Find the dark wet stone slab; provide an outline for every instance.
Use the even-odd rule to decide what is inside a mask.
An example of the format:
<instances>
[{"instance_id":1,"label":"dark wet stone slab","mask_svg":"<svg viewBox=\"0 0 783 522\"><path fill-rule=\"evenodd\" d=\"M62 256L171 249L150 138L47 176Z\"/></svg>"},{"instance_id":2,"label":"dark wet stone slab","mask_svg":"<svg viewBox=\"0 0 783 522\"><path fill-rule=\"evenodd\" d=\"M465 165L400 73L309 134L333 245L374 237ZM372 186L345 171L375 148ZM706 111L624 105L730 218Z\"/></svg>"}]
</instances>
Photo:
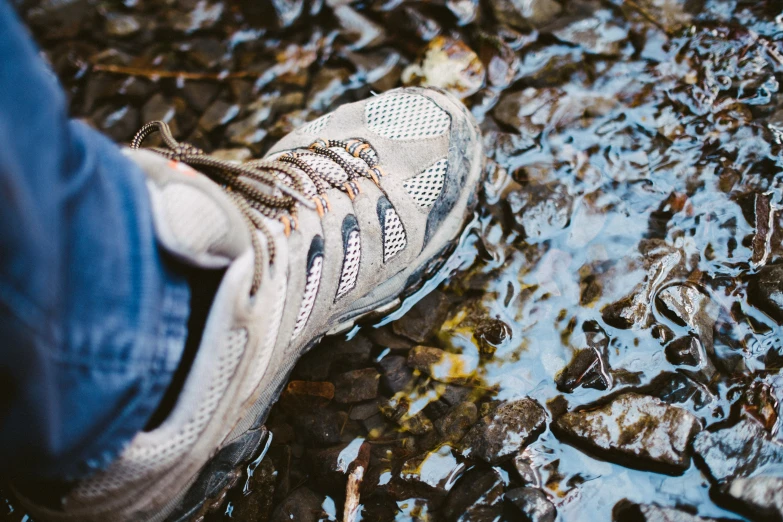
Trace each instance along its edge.
<instances>
[{"instance_id":1,"label":"dark wet stone slab","mask_svg":"<svg viewBox=\"0 0 783 522\"><path fill-rule=\"evenodd\" d=\"M409 353L407 361L408 366L416 369L439 381L446 383L464 384L469 381L476 370L478 361L474 358L459 354L444 351L438 348L423 346L415 346Z\"/></svg>"},{"instance_id":2,"label":"dark wet stone slab","mask_svg":"<svg viewBox=\"0 0 783 522\"><path fill-rule=\"evenodd\" d=\"M520 29L528 29L532 27L538 27L553 21L562 10L561 5L554 0L533 0L529 1L521 0L492 0L491 6L496 18L507 24Z\"/></svg>"},{"instance_id":3,"label":"dark wet stone slab","mask_svg":"<svg viewBox=\"0 0 783 522\"><path fill-rule=\"evenodd\" d=\"M523 522L553 522L556 520L557 512L555 507L544 492L540 488L524 487L511 490L505 493L505 497L506 501L514 506L516 513Z\"/></svg>"},{"instance_id":4,"label":"dark wet stone slab","mask_svg":"<svg viewBox=\"0 0 783 522\"><path fill-rule=\"evenodd\" d=\"M443 513L447 520L457 520L467 522L477 522L485 520L493 520L502 514L502 504L504 488L503 479L495 469L485 469L476 467L466 472L459 480L450 491L443 507Z\"/></svg>"},{"instance_id":5,"label":"dark wet stone slab","mask_svg":"<svg viewBox=\"0 0 783 522\"><path fill-rule=\"evenodd\" d=\"M612 518L613 522L716 522L723 519L706 518L698 516L692 513L678 508L670 507L665 507L653 504L637 504L626 499L623 499L614 506L612 513Z\"/></svg>"},{"instance_id":6,"label":"dark wet stone slab","mask_svg":"<svg viewBox=\"0 0 783 522\"><path fill-rule=\"evenodd\" d=\"M688 335L674 340L667 344L665 348L665 354L667 361L674 365L681 366L699 366L703 360L702 354L704 353L704 349L698 337L692 335Z\"/></svg>"},{"instance_id":7,"label":"dark wet stone slab","mask_svg":"<svg viewBox=\"0 0 783 522\"><path fill-rule=\"evenodd\" d=\"M598 453L606 459L637 467L649 467L662 471L683 472L690 465L689 442L701 428L699 420L685 409L669 405L656 398L634 393L628 393L617 397L608 404L594 408L566 413L555 422L557 433L578 445Z\"/></svg>"},{"instance_id":8,"label":"dark wet stone slab","mask_svg":"<svg viewBox=\"0 0 783 522\"><path fill-rule=\"evenodd\" d=\"M321 507L325 497L321 494L317 494L305 486L301 486L290 493L274 511L270 520L272 522L289 522L293 520L305 522L315 522L323 519L324 513Z\"/></svg>"},{"instance_id":9,"label":"dark wet stone slab","mask_svg":"<svg viewBox=\"0 0 783 522\"><path fill-rule=\"evenodd\" d=\"M383 358L379 363L382 375L381 381L385 389L389 391L392 395L396 393L407 389L411 386L415 379L412 371L407 362L407 358L403 356L394 355L390 355Z\"/></svg>"},{"instance_id":10,"label":"dark wet stone slab","mask_svg":"<svg viewBox=\"0 0 783 522\"><path fill-rule=\"evenodd\" d=\"M778 323L783 325L783 265L772 265L761 268L758 273L751 277L748 286L748 301Z\"/></svg>"},{"instance_id":11,"label":"dark wet stone slab","mask_svg":"<svg viewBox=\"0 0 783 522\"><path fill-rule=\"evenodd\" d=\"M753 520L777 521L783 521L783 477L763 474L747 478L738 478L731 481L722 488L722 493L732 500L727 506L741 512Z\"/></svg>"},{"instance_id":12,"label":"dark wet stone slab","mask_svg":"<svg viewBox=\"0 0 783 522\"><path fill-rule=\"evenodd\" d=\"M455 443L461 440L470 428L478 419L478 411L475 404L471 402L465 402L456 405L443 416L434 423L435 427L444 440L448 442Z\"/></svg>"},{"instance_id":13,"label":"dark wet stone slab","mask_svg":"<svg viewBox=\"0 0 783 522\"><path fill-rule=\"evenodd\" d=\"M715 431L704 431L695 438L693 444L694 452L698 457L697 462L701 462L711 477L717 481L752 475L755 471L769 465L783 465L783 445L771 440L770 436L757 421L750 419L744 419L733 426Z\"/></svg>"},{"instance_id":14,"label":"dark wet stone slab","mask_svg":"<svg viewBox=\"0 0 783 522\"><path fill-rule=\"evenodd\" d=\"M543 408L534 400L526 398L503 403L492 412L482 417L463 439L462 444L471 457L481 459L489 463L494 464L512 458L516 453L538 437L544 428L546 421L546 415Z\"/></svg>"},{"instance_id":15,"label":"dark wet stone slab","mask_svg":"<svg viewBox=\"0 0 783 522\"><path fill-rule=\"evenodd\" d=\"M450 305L449 299L443 293L436 291L429 294L420 301L401 318L393 323L393 332L421 344L428 341L446 319Z\"/></svg>"},{"instance_id":16,"label":"dark wet stone slab","mask_svg":"<svg viewBox=\"0 0 783 522\"><path fill-rule=\"evenodd\" d=\"M377 398L380 379L380 374L373 368L365 368L367 369L356 370L348 372L335 376L333 380L335 388L335 393L334 398L336 402L343 403L353 403Z\"/></svg>"},{"instance_id":17,"label":"dark wet stone slab","mask_svg":"<svg viewBox=\"0 0 783 522\"><path fill-rule=\"evenodd\" d=\"M609 390L613 384L613 380L608 362L607 348L609 339L604 331L587 331L585 335L585 348L580 348L574 352L572 359L566 367L562 369L556 377L557 389L562 392L569 393L580 387L601 390Z\"/></svg>"}]
</instances>

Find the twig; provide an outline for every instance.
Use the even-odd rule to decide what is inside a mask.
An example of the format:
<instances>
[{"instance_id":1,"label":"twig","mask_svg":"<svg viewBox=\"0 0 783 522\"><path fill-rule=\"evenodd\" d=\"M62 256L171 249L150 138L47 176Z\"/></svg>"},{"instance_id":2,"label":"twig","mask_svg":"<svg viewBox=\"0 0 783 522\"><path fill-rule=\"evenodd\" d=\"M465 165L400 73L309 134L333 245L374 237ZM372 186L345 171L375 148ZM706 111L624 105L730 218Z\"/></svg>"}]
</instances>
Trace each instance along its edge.
<instances>
[{"instance_id":1,"label":"twig","mask_svg":"<svg viewBox=\"0 0 783 522\"><path fill-rule=\"evenodd\" d=\"M121 66L109 64L97 64L93 66L93 70L97 71L130 76L139 76L149 78L178 78L196 80L211 80L220 81L231 79L254 77L258 77L266 73L246 71L211 73L205 73L182 71L171 71L150 69L146 68Z\"/></svg>"}]
</instances>

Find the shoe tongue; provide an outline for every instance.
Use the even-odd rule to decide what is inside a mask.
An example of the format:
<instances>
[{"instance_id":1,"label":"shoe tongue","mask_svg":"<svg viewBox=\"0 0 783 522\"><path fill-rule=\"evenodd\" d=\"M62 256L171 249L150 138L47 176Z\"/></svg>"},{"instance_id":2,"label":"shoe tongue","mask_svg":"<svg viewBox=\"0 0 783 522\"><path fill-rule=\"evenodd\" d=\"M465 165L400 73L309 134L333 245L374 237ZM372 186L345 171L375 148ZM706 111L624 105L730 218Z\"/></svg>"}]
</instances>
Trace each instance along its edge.
<instances>
[{"instance_id":1,"label":"shoe tongue","mask_svg":"<svg viewBox=\"0 0 783 522\"><path fill-rule=\"evenodd\" d=\"M213 182L183 163L172 161L152 152L141 150L128 150L127 154L140 166L147 176L156 236L165 249L189 264L205 268L221 268L226 266L250 247L249 231L244 218L227 195Z\"/></svg>"}]
</instances>

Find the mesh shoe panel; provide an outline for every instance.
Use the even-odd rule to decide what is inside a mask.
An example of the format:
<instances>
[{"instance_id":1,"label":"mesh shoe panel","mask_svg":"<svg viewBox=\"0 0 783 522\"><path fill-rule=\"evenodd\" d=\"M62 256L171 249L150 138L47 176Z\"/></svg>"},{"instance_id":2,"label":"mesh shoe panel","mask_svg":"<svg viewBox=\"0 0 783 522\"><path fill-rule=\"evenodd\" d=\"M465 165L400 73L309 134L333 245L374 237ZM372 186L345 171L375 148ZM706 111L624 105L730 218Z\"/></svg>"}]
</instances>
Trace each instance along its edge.
<instances>
[{"instance_id":1,"label":"mesh shoe panel","mask_svg":"<svg viewBox=\"0 0 783 522\"><path fill-rule=\"evenodd\" d=\"M447 132L450 126L450 118L448 114L429 98L417 94L398 93L373 98L365 106L365 119L369 128L374 132L384 137L396 140L415 140L436 137L442 135Z\"/></svg>"},{"instance_id":2,"label":"mesh shoe panel","mask_svg":"<svg viewBox=\"0 0 783 522\"><path fill-rule=\"evenodd\" d=\"M420 174L405 181L402 185L408 193L420 207L427 208L433 205L442 191L448 167L448 162L445 158L440 160Z\"/></svg>"},{"instance_id":3,"label":"mesh shoe panel","mask_svg":"<svg viewBox=\"0 0 783 522\"><path fill-rule=\"evenodd\" d=\"M138 484L147 477L160 475L161 471L171 467L187 454L212 417L234 374L246 347L248 336L246 329L227 331L217 359L214 363L215 373L208 390L205 390L203 399L174 436L168 437L156 445L138 444L132 443L108 469L89 478L79 484L76 495L86 500L110 495L132 484Z\"/></svg>"},{"instance_id":4,"label":"mesh shoe panel","mask_svg":"<svg viewBox=\"0 0 783 522\"><path fill-rule=\"evenodd\" d=\"M355 287L359 270L361 255L360 233L358 229L354 229L349 232L346 245L339 286L336 295L335 300L339 299Z\"/></svg>"},{"instance_id":5,"label":"mesh shoe panel","mask_svg":"<svg viewBox=\"0 0 783 522\"><path fill-rule=\"evenodd\" d=\"M331 117L331 112L314 120L303 127L298 131L304 133L317 134L321 132L328 124Z\"/></svg>"}]
</instances>

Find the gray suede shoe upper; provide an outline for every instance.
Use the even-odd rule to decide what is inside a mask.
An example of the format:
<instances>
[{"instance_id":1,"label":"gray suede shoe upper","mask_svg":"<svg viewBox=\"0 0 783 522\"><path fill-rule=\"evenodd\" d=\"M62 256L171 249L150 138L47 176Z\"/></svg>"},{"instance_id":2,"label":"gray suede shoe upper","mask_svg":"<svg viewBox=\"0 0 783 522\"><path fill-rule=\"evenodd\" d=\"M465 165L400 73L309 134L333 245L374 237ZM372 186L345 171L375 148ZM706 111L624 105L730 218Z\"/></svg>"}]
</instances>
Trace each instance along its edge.
<instances>
[{"instance_id":1,"label":"gray suede shoe upper","mask_svg":"<svg viewBox=\"0 0 783 522\"><path fill-rule=\"evenodd\" d=\"M293 213L240 203L237 191L224 192L216 183L186 166L148 151L130 151L147 173L156 229L162 246L187 263L198 266L227 268L206 323L201 345L182 392L168 419L152 431L138 434L118 459L107 469L74 486L58 506L41 506L21 498L34 514L46 520L81 521L141 521L188 520L200 516L211 503L218 503L263 442L263 422L298 357L327 333L348 330L362 314L394 308L404 290L421 278L428 263L444 251L458 236L473 205L484 162L479 131L465 107L452 96L432 89L397 89L361 102L345 105L291 133L275 145L265 159L286 166L276 173L285 190L298 185L299 197L310 204L297 204ZM281 188L255 179L247 182L258 194L281 197ZM299 180L298 184L287 180L285 172Z\"/></svg>"}]
</instances>

